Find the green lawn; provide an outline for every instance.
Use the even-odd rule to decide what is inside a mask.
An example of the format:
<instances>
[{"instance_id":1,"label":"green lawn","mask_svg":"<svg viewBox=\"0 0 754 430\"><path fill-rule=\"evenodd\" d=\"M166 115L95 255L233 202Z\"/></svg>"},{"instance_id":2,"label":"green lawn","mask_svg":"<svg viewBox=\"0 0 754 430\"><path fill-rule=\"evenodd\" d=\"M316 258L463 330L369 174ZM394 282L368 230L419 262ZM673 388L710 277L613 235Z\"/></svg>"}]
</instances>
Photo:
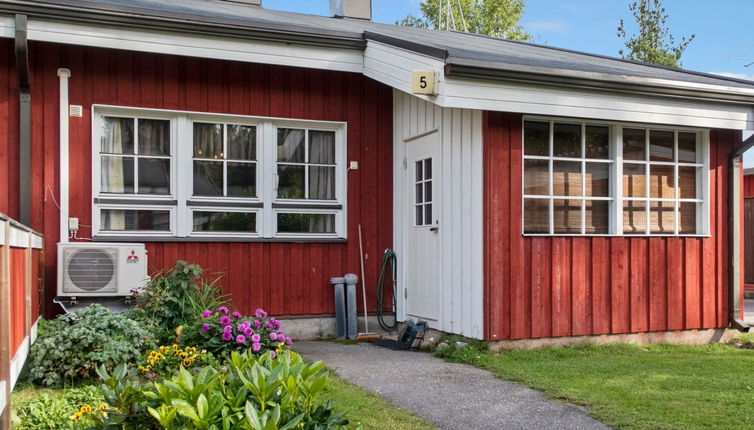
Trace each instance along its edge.
<instances>
[{"instance_id":1,"label":"green lawn","mask_svg":"<svg viewBox=\"0 0 754 430\"><path fill-rule=\"evenodd\" d=\"M638 346L628 345L591 346L580 345L566 348L548 348L495 353L468 348L451 354L450 359L486 368L500 378L519 382L543 391L551 397L586 406L594 417L612 427L626 429L725 429L754 428L754 351L740 349L726 345L690 346L668 345Z\"/></svg>"},{"instance_id":2,"label":"green lawn","mask_svg":"<svg viewBox=\"0 0 754 430\"><path fill-rule=\"evenodd\" d=\"M435 427L422 418L410 412L400 409L378 396L370 393L357 386L349 383L334 375L331 379L331 391L330 396L336 404L336 410L347 413L347 416L352 424L360 423L365 430L375 429L406 430L435 430Z\"/></svg>"}]
</instances>

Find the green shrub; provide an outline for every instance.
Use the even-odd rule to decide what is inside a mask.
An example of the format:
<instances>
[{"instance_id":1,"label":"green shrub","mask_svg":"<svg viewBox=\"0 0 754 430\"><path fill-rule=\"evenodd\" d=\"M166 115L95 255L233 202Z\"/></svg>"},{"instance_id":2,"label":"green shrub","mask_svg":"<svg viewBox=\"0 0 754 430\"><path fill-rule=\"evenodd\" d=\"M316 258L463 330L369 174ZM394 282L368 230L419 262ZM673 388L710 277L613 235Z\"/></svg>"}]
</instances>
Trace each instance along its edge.
<instances>
[{"instance_id":1,"label":"green shrub","mask_svg":"<svg viewBox=\"0 0 754 430\"><path fill-rule=\"evenodd\" d=\"M67 383L73 383L76 379L93 377L98 366L104 365L108 369L112 369L118 364L124 362L134 362L141 356L142 352L154 345L151 333L135 321L122 314L114 313L99 305L93 304L75 313L61 315L49 322L32 347L30 357L27 364L28 368L27 378L29 382L44 386L57 386Z\"/></svg>"},{"instance_id":2,"label":"green shrub","mask_svg":"<svg viewBox=\"0 0 754 430\"><path fill-rule=\"evenodd\" d=\"M206 309L215 309L229 304L230 300L218 284L219 278L206 283L202 278L203 269L199 265L189 264L184 261L178 261L172 270L155 275L147 285L135 294L137 308L141 310L143 315L137 318L157 326L159 339L162 344L172 343L175 337L175 330L181 326L192 325L201 318L201 313Z\"/></svg>"},{"instance_id":3,"label":"green shrub","mask_svg":"<svg viewBox=\"0 0 754 430\"><path fill-rule=\"evenodd\" d=\"M241 352L250 351L255 354L261 355L271 351L273 356L289 348L292 343L292 339L286 335L282 328L282 323L273 317L268 318L267 312L262 309L257 309L254 316L245 316L236 311L230 312L227 307L222 306L214 312L208 309L203 311L198 320L193 325L189 325L184 328L181 340L184 345L195 345L200 349L205 349L219 358L227 355L233 351Z\"/></svg>"},{"instance_id":4,"label":"green shrub","mask_svg":"<svg viewBox=\"0 0 754 430\"><path fill-rule=\"evenodd\" d=\"M14 405L13 428L19 430L54 430L71 428L71 423L68 418L71 410L75 410L86 404L100 405L103 399L97 387L90 386L81 387L63 390L57 395L44 392L34 397L22 400L14 399Z\"/></svg>"},{"instance_id":5,"label":"green shrub","mask_svg":"<svg viewBox=\"0 0 754 430\"><path fill-rule=\"evenodd\" d=\"M268 430L287 429L322 430L343 428L349 422L340 414L334 413L331 402L323 402L321 396L328 389L328 377L321 362L306 364L299 355L286 350L273 360L271 351L259 357L248 351L243 353L233 352L229 364L219 368L207 365L194 374L181 366L180 373L161 382L151 383L141 382L133 370L124 365L119 365L111 375L102 367L99 372L104 381L101 391L109 408L103 412L95 410L76 416L77 428L114 428L137 429L163 428L171 430L216 429Z\"/></svg>"}]
</instances>

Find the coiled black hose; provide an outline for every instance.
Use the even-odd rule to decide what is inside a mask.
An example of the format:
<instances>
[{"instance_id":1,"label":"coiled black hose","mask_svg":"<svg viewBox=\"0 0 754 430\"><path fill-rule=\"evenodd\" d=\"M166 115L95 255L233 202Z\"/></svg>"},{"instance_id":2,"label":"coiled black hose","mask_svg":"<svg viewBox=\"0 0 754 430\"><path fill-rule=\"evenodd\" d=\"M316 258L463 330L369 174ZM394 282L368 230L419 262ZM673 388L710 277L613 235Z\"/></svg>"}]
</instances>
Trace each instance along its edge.
<instances>
[{"instance_id":1,"label":"coiled black hose","mask_svg":"<svg viewBox=\"0 0 754 430\"><path fill-rule=\"evenodd\" d=\"M397 270L397 262L395 253L391 248L387 248L384 253L382 265L377 284L377 303L378 321L381 328L386 331L392 331L397 328L396 309L396 292ZM392 305L390 311L392 311L393 316L393 320L392 324L386 323L385 318L384 295L384 279L388 264L391 266L392 282Z\"/></svg>"}]
</instances>

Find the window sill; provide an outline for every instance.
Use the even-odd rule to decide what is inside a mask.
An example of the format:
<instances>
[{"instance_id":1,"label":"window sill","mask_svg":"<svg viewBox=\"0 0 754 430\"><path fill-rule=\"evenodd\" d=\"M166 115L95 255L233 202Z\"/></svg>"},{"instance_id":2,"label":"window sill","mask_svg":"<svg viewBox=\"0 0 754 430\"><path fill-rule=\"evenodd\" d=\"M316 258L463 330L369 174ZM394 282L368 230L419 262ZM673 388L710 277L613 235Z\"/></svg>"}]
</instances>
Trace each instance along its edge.
<instances>
[{"instance_id":1,"label":"window sill","mask_svg":"<svg viewBox=\"0 0 754 430\"><path fill-rule=\"evenodd\" d=\"M189 243L193 242L202 243L210 243L214 242L221 243L247 243L251 242L270 243L347 243L347 238L327 238L315 237L311 238L301 237L285 237L273 238L216 236L210 237L203 237L199 236L189 237L143 236L106 236L100 235L92 238L92 242L166 242Z\"/></svg>"}]
</instances>

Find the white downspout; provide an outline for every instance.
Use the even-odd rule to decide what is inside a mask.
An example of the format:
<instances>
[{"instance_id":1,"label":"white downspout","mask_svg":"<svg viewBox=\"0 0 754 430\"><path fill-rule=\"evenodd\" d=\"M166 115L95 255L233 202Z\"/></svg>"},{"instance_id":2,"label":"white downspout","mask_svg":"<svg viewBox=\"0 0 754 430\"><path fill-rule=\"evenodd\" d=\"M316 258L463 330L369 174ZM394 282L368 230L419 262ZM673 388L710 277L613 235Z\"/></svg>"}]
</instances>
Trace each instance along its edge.
<instances>
[{"instance_id":1,"label":"white downspout","mask_svg":"<svg viewBox=\"0 0 754 430\"><path fill-rule=\"evenodd\" d=\"M69 99L68 80L71 74L70 70L65 68L60 68L57 72L60 84L59 91L59 122L60 126L59 147L59 157L60 167L59 176L60 198L59 224L60 234L60 243L67 243L69 240L69 227L68 223L69 205Z\"/></svg>"}]
</instances>

